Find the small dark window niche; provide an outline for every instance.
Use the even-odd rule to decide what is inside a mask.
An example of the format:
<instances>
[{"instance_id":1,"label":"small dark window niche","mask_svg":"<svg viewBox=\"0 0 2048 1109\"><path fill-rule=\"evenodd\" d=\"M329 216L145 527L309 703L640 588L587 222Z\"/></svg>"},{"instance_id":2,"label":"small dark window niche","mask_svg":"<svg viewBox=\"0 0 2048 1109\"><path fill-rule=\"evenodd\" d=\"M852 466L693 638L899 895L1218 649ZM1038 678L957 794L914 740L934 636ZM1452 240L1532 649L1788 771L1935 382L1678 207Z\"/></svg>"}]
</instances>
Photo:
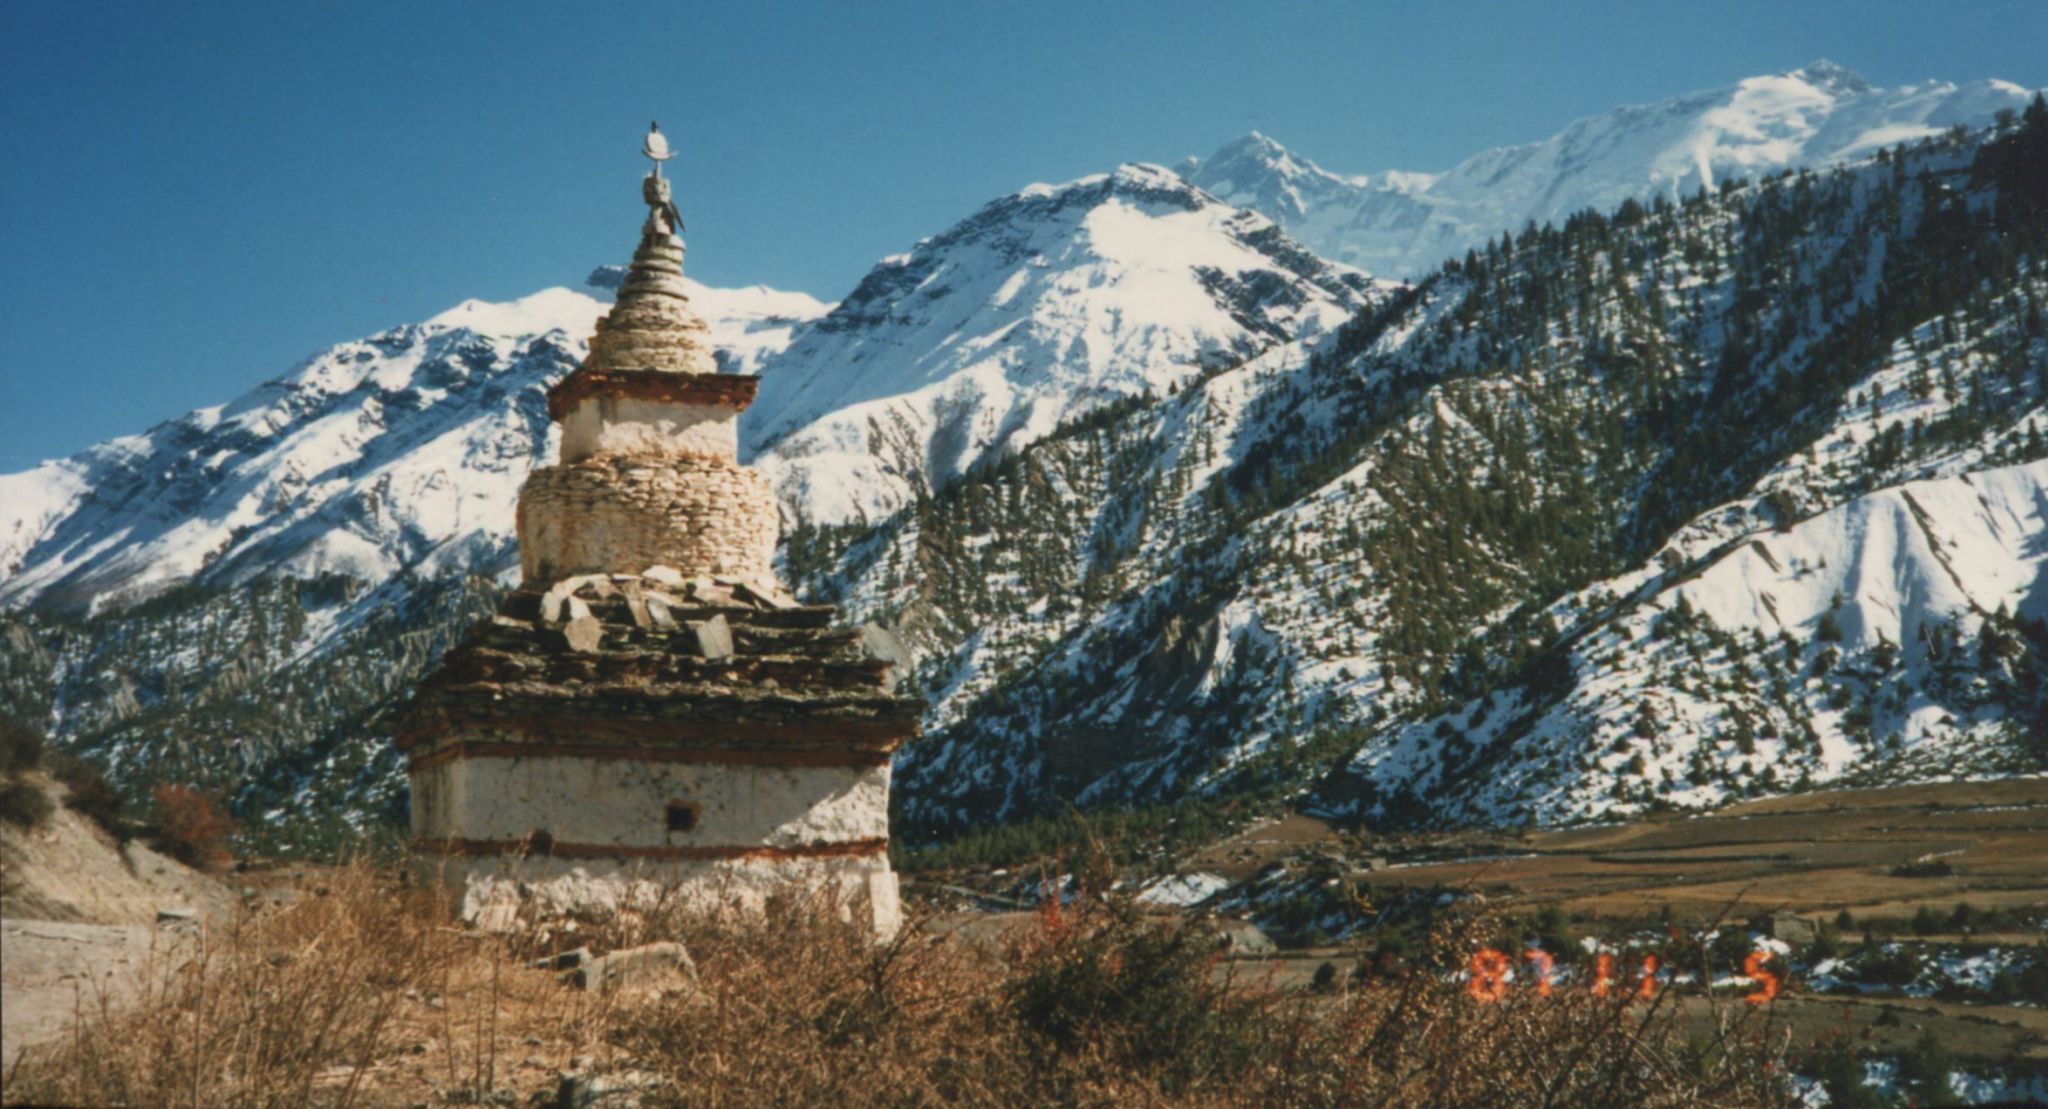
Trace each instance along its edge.
<instances>
[{"instance_id":1,"label":"small dark window niche","mask_svg":"<svg viewBox=\"0 0 2048 1109\"><path fill-rule=\"evenodd\" d=\"M697 826L701 808L700 803L684 801L670 801L666 808L666 827L668 832L693 832Z\"/></svg>"}]
</instances>

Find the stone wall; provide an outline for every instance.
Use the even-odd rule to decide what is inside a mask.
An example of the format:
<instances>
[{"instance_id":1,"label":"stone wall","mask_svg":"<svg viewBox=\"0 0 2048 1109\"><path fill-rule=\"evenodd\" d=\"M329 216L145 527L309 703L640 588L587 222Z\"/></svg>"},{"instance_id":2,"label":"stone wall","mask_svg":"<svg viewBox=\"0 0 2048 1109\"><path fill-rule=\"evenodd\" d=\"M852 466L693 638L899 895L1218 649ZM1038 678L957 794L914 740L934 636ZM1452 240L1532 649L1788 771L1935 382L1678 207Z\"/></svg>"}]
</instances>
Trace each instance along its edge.
<instances>
[{"instance_id":1,"label":"stone wall","mask_svg":"<svg viewBox=\"0 0 2048 1109\"><path fill-rule=\"evenodd\" d=\"M673 566L687 576L713 575L773 581L772 561L779 527L778 507L766 479L728 459L699 455L656 458L606 455L581 462L534 470L522 491L516 515L524 581L538 586L580 573L639 573L655 565Z\"/></svg>"},{"instance_id":2,"label":"stone wall","mask_svg":"<svg viewBox=\"0 0 2048 1109\"><path fill-rule=\"evenodd\" d=\"M737 461L738 444L737 427L738 411L728 406L712 404L689 405L627 397L601 395L582 399L562 418L561 463L572 464L605 454L656 456L700 455Z\"/></svg>"}]
</instances>

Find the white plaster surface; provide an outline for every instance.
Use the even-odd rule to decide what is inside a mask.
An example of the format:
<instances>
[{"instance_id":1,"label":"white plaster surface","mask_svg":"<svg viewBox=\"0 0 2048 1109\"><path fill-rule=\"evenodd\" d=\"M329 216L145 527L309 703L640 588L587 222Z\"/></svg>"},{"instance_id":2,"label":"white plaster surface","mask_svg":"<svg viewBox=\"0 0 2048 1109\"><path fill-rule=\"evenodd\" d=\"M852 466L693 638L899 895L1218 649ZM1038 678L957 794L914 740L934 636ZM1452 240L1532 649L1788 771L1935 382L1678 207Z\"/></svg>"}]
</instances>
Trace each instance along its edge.
<instances>
[{"instance_id":1,"label":"white plaster surface","mask_svg":"<svg viewBox=\"0 0 2048 1109\"><path fill-rule=\"evenodd\" d=\"M457 894L463 919L489 929L506 930L527 919L595 910L612 912L675 905L697 911L765 912L775 894L822 895L833 899L842 918L871 926L880 939L894 935L904 920L897 880L885 854L853 858L708 861L686 860L565 860L546 858L420 858L416 862L425 880L441 882Z\"/></svg>"},{"instance_id":2,"label":"white plaster surface","mask_svg":"<svg viewBox=\"0 0 2048 1109\"><path fill-rule=\"evenodd\" d=\"M420 837L515 841L542 830L559 843L630 847L765 846L783 847L887 838L889 768L733 766L559 756L469 757L413 773L413 832ZM666 830L666 809L673 800L701 805L696 827L687 833Z\"/></svg>"},{"instance_id":3,"label":"white plaster surface","mask_svg":"<svg viewBox=\"0 0 2048 1109\"><path fill-rule=\"evenodd\" d=\"M602 454L624 454L650 456L705 455L736 461L738 410L724 405L689 405L635 398L603 395L584 398L573 407L564 420L559 460L567 465Z\"/></svg>"}]
</instances>

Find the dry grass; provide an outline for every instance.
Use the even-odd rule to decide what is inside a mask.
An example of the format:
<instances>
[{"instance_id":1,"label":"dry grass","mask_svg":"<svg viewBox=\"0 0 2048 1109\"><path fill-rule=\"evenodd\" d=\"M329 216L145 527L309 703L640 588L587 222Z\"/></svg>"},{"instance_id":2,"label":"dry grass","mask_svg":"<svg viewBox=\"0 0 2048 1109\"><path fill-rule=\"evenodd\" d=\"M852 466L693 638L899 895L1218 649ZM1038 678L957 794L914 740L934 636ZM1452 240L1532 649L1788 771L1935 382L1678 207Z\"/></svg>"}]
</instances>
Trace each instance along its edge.
<instances>
[{"instance_id":1,"label":"dry grass","mask_svg":"<svg viewBox=\"0 0 2048 1109\"><path fill-rule=\"evenodd\" d=\"M83 1005L72 1042L29 1056L5 1080L9 1102L155 1106L404 1105L534 1101L548 1096L574 1058L589 1073L639 1072L645 1105L888 1104L1619 1106L1782 1104L1783 1040L1761 1013L1736 1005L1707 1040L1681 1042L1668 1002L1628 1004L1566 989L1547 999L1522 990L1495 1004L1475 1004L1456 971L1490 927L1486 920L1447 921L1409 971L1330 996L1274 987L1262 975L1239 973L1200 924L1164 929L1120 902L1093 896L981 945L914 927L877 945L823 904L788 898L761 915L708 916L659 907L580 929L574 938L601 950L661 937L686 942L701 974L696 986L659 993L593 994L567 987L526 960L566 944L558 932L488 937L449 926L445 901L362 865L326 877L327 894L256 912L153 968L136 1008Z\"/></svg>"}]
</instances>

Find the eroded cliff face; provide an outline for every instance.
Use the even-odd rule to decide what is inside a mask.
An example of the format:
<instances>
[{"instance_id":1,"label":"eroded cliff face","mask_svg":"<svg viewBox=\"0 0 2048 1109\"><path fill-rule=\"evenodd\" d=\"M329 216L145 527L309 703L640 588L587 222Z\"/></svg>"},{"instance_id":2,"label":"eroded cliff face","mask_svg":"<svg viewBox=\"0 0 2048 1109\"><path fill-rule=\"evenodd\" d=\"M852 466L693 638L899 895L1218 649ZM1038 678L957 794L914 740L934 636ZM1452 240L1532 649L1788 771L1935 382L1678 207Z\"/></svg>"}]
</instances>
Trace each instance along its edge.
<instances>
[{"instance_id":1,"label":"eroded cliff face","mask_svg":"<svg viewBox=\"0 0 2048 1109\"><path fill-rule=\"evenodd\" d=\"M0 865L6 876L0 895L0 917L107 925L145 925L155 923L161 910L188 910L208 918L224 915L237 903L234 894L220 882L132 839L123 843L64 803L68 788L37 771L23 776L24 783L43 791L53 804L48 820L30 830L0 821Z\"/></svg>"}]
</instances>

